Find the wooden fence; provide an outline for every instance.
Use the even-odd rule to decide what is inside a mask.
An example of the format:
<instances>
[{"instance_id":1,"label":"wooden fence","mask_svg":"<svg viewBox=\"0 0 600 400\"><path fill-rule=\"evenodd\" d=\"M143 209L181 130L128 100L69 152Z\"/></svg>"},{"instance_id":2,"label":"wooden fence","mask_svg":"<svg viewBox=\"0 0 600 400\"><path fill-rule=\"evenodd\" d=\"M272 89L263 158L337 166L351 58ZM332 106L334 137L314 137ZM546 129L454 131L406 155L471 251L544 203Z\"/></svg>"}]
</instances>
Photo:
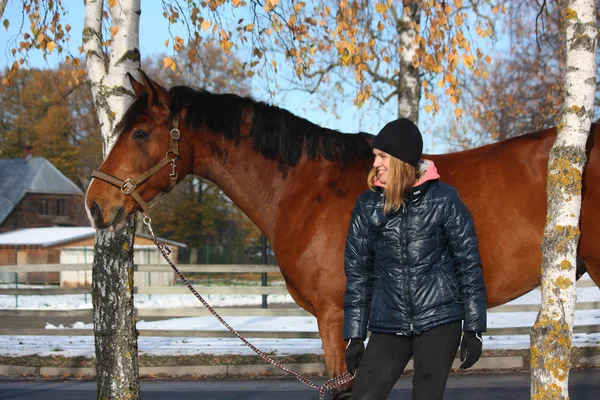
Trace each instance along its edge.
<instances>
[{"instance_id":1,"label":"wooden fence","mask_svg":"<svg viewBox=\"0 0 600 400\"><path fill-rule=\"evenodd\" d=\"M266 265L182 265L177 268L183 273L197 273L256 274L259 282L261 273L274 273L279 272L278 266ZM235 316L264 316L268 317L285 316L307 316L311 314L300 308L257 308L245 307L229 307L215 308L222 317ZM201 295L210 294L230 294L279 295L288 293L285 286L203 286L199 285L195 288ZM0 317L88 317L92 315L92 309L59 310L17 309L0 309ZM135 313L139 317L161 317L165 318L207 316L212 315L198 301L198 308L138 308ZM36 265L20 265L0 266L0 273L82 271L89 271L93 266L89 264L40 264ZM91 294L91 287L73 288L17 288L0 288L0 295L24 296L36 295ZM0 335L80 336L93 335L93 329L12 329L1 327ZM227 330L139 330L140 336L179 337L231 337ZM242 336L250 338L319 338L318 332L297 332L239 331ZM145 286L133 288L135 294L191 294L185 286ZM488 313L513 312L517 313L538 311L539 304L508 304L488 309ZM531 327L516 327L496 328L490 327L485 335L529 335ZM134 271L153 272L171 272L169 265L134 265ZM574 333L600 333L600 325L580 325L574 327ZM578 302L575 310L600 309L600 301ZM589 280L579 280L576 287L595 287L594 281Z\"/></svg>"}]
</instances>

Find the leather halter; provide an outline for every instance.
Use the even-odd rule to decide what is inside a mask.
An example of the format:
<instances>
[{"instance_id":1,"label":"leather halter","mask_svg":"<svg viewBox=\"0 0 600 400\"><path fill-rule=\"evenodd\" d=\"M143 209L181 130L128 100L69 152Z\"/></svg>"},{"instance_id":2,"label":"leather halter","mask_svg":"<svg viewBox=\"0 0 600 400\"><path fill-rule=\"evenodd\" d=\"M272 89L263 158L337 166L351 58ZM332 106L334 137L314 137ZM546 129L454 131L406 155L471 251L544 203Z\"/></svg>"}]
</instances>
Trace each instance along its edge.
<instances>
[{"instance_id":1,"label":"leather halter","mask_svg":"<svg viewBox=\"0 0 600 400\"><path fill-rule=\"evenodd\" d=\"M131 195L138 203L144 211L144 215L147 216L151 207L162 194L170 192L176 184L178 177L176 170L176 161L180 158L179 147L180 136L179 125L179 114L176 114L173 119L173 127L170 132L170 146L165 155L165 157L154 166L138 176L134 179L126 178L124 181L107 173L97 170L93 171L91 176L99 179L121 189L122 193L126 195ZM169 176L171 183L168 189L159 193L152 199L146 203L136 191L136 188L168 164L172 165L172 171Z\"/></svg>"}]
</instances>

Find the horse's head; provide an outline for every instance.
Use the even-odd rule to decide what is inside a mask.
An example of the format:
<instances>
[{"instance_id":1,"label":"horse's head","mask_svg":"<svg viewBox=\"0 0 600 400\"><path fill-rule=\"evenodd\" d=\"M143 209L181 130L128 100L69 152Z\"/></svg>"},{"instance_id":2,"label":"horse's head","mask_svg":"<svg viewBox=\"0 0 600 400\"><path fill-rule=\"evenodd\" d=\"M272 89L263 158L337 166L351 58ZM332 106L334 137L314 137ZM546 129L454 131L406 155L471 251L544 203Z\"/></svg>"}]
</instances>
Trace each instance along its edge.
<instances>
[{"instance_id":1,"label":"horse's head","mask_svg":"<svg viewBox=\"0 0 600 400\"><path fill-rule=\"evenodd\" d=\"M146 213L152 201L163 193L168 191L188 173L191 162L191 147L183 126L178 126L182 111L172 103L170 93L140 71L142 83L129 76L135 97L118 126L120 134L109 154L98 170L92 174L93 178L88 188L85 201L87 213L94 228L117 230L125 227L128 216L138 209Z\"/></svg>"}]
</instances>

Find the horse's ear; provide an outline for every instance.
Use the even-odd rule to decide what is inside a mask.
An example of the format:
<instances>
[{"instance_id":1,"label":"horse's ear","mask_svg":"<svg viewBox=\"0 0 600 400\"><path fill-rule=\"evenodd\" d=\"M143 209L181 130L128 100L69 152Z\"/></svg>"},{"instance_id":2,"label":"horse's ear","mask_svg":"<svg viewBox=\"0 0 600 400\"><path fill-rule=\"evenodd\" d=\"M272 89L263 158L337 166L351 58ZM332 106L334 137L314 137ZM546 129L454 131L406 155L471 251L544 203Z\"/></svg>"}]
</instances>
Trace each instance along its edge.
<instances>
[{"instance_id":1,"label":"horse's ear","mask_svg":"<svg viewBox=\"0 0 600 400\"><path fill-rule=\"evenodd\" d=\"M143 83L142 83L138 81L129 73L127 73L127 76L130 82L132 88L134 92L134 97L137 97L146 91L146 88Z\"/></svg>"},{"instance_id":2,"label":"horse's ear","mask_svg":"<svg viewBox=\"0 0 600 400\"><path fill-rule=\"evenodd\" d=\"M157 105L162 105L169 108L170 102L170 96L167 90L159 84L151 79L140 69L139 72L145 87L148 93L148 106Z\"/></svg>"}]
</instances>

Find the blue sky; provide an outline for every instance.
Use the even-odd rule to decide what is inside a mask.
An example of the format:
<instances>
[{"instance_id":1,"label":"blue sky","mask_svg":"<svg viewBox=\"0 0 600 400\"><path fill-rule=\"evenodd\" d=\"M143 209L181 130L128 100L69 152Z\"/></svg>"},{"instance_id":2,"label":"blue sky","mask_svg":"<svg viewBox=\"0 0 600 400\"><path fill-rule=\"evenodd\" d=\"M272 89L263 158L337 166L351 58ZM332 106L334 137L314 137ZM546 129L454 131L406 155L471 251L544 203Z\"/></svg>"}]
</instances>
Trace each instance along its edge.
<instances>
[{"instance_id":1,"label":"blue sky","mask_svg":"<svg viewBox=\"0 0 600 400\"><path fill-rule=\"evenodd\" d=\"M252 78L253 92L252 96L256 99L273 103L315 123L322 126L348 133L363 131L375 133L390 120L395 119L397 114L395 101L382 106L372 100L359 110L352 103L353 95L348 95L345 103L340 104L336 96L338 117L318 108L319 98L304 92L296 91L292 92L274 90L278 93L273 100L267 94L265 80L260 78ZM169 37L169 26L162 14L162 8L159 1L142 0L142 9L140 25L140 50L143 58L168 52L163 42ZM0 34L0 67L3 69L14 61L7 54L23 21L21 0L9 0L4 17L10 20L10 29ZM433 130L440 131L447 123L440 114L435 118L421 110L419 124L424 134L424 149L426 153L439 153L447 151L446 143L437 135L430 134ZM69 50L74 54L78 54L84 20L85 7L82 0L64 0L68 7L68 16L64 21L72 26ZM56 55L45 61L39 52L30 53L31 67L55 66L59 60ZM187 37L183 31L177 32L177 27L171 27L172 33ZM29 24L27 20L24 24L26 31ZM279 85L285 84L280 80Z\"/></svg>"}]
</instances>

